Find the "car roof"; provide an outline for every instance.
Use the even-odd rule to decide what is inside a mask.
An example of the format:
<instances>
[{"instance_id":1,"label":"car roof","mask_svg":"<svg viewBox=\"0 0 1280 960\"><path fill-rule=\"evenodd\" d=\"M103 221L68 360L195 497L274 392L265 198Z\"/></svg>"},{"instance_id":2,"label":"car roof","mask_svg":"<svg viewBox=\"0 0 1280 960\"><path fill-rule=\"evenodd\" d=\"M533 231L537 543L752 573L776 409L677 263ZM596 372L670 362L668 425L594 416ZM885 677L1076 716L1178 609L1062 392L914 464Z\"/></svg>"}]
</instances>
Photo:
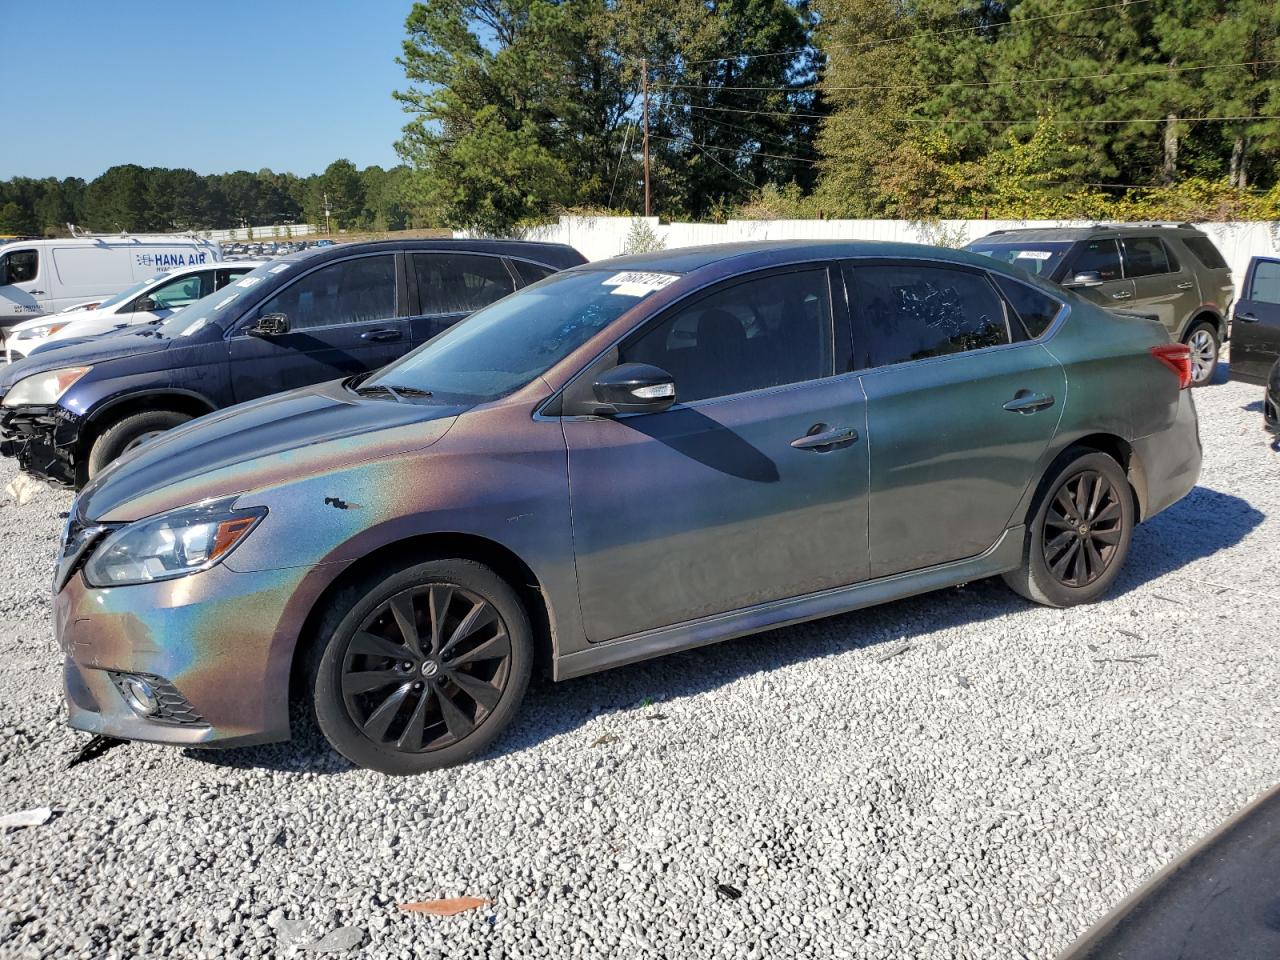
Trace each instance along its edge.
<instances>
[{"instance_id":1,"label":"car roof","mask_svg":"<svg viewBox=\"0 0 1280 960\"><path fill-rule=\"evenodd\" d=\"M1199 236L1207 238L1207 234L1190 224L1152 223L1095 224L1082 226L1017 228L993 231L971 242L1030 241L1034 242L1069 241L1139 235L1147 236L1158 235Z\"/></svg>"},{"instance_id":2,"label":"car roof","mask_svg":"<svg viewBox=\"0 0 1280 960\"><path fill-rule=\"evenodd\" d=\"M581 253L567 244L511 240L455 239L405 239L339 243L329 246L310 248L281 257L283 263L316 257L328 259L382 251L479 253L503 256L532 261L560 269L583 264L585 260Z\"/></svg>"},{"instance_id":3,"label":"car roof","mask_svg":"<svg viewBox=\"0 0 1280 960\"><path fill-rule=\"evenodd\" d=\"M690 247L622 256L581 266L577 270L637 270L683 274L714 265L741 259L748 261L741 266L757 267L820 260L873 257L922 259L948 261L990 269L992 264L989 258L962 250L911 243L864 240L775 240L771 241L748 241Z\"/></svg>"}]
</instances>

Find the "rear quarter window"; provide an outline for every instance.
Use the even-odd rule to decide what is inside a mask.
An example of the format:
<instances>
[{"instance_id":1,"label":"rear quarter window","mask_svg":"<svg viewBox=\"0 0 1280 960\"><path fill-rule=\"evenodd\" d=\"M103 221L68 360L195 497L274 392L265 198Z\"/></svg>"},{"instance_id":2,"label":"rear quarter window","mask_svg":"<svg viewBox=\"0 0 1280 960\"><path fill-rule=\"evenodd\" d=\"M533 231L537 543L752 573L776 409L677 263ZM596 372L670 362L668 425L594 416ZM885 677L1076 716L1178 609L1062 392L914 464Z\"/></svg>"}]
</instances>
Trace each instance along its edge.
<instances>
[{"instance_id":1,"label":"rear quarter window","mask_svg":"<svg viewBox=\"0 0 1280 960\"><path fill-rule=\"evenodd\" d=\"M1062 308L1062 302L1028 285L1004 276L993 274L992 278L1000 290L1009 301L1017 317L1021 322L1029 338L1034 339L1044 334Z\"/></svg>"},{"instance_id":2,"label":"rear quarter window","mask_svg":"<svg viewBox=\"0 0 1280 960\"><path fill-rule=\"evenodd\" d=\"M1228 264L1211 240L1207 237L1183 237L1182 242L1203 265L1211 269L1226 269Z\"/></svg>"}]
</instances>

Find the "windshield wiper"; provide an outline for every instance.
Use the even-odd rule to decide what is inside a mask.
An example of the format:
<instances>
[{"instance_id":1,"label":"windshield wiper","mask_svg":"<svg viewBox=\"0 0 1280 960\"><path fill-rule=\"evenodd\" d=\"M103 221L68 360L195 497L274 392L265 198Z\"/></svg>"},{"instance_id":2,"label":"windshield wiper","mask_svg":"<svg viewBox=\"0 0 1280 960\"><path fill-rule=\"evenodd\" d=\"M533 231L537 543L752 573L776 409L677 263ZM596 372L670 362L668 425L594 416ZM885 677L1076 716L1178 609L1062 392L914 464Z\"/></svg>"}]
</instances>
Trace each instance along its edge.
<instances>
[{"instance_id":1,"label":"windshield wiper","mask_svg":"<svg viewBox=\"0 0 1280 960\"><path fill-rule=\"evenodd\" d=\"M432 396L432 392L408 386L393 386L382 384L373 384L365 386L356 386L353 391L358 395L375 394L388 394L398 402L404 402L404 398L409 397L423 398Z\"/></svg>"}]
</instances>

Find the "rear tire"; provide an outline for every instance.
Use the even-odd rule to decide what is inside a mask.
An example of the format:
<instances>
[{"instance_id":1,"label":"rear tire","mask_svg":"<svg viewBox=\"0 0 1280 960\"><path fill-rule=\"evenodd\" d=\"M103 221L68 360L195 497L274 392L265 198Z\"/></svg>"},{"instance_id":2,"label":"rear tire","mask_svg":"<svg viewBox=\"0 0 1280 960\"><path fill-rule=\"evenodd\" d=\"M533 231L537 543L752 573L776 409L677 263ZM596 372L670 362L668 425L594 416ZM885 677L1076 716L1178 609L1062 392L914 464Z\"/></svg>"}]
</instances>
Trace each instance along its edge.
<instances>
[{"instance_id":1,"label":"rear tire","mask_svg":"<svg viewBox=\"0 0 1280 960\"><path fill-rule=\"evenodd\" d=\"M488 567L467 559L433 560L363 582L338 594L322 621L307 660L307 682L316 724L331 747L355 764L391 775L411 775L460 764L489 747L515 716L529 682L534 656L533 634L525 609L513 588Z\"/></svg>"},{"instance_id":2,"label":"rear tire","mask_svg":"<svg viewBox=\"0 0 1280 960\"><path fill-rule=\"evenodd\" d=\"M1043 605L1060 608L1091 602L1101 597L1112 586L1127 555L1135 521L1134 499L1125 473L1113 458L1101 452L1083 451L1048 477L1025 539L1023 566L1002 576L1008 586L1026 598Z\"/></svg>"},{"instance_id":3,"label":"rear tire","mask_svg":"<svg viewBox=\"0 0 1280 960\"><path fill-rule=\"evenodd\" d=\"M1220 351L1219 333L1212 324L1202 323L1195 326L1187 335L1185 342L1191 351L1192 377L1191 386L1196 387L1206 385L1212 382L1217 368Z\"/></svg>"},{"instance_id":4,"label":"rear tire","mask_svg":"<svg viewBox=\"0 0 1280 960\"><path fill-rule=\"evenodd\" d=\"M87 474L89 480L123 454L155 435L173 428L193 419L190 415L170 410L156 410L132 414L119 420L101 432L92 445L88 461Z\"/></svg>"}]
</instances>

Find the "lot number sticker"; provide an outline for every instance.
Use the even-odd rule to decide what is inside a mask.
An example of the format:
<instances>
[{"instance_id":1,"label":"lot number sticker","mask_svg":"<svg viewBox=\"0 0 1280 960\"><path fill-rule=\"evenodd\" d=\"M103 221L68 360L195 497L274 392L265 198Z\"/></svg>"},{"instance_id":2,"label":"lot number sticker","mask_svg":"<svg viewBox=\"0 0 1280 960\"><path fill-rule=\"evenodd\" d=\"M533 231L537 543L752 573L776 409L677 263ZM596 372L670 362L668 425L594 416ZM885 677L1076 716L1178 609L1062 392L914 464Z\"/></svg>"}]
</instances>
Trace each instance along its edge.
<instances>
[{"instance_id":1,"label":"lot number sticker","mask_svg":"<svg viewBox=\"0 0 1280 960\"><path fill-rule=\"evenodd\" d=\"M660 273L632 272L628 271L615 274L603 281L601 285L614 287L611 294L635 297L641 297L667 286L679 279L678 275Z\"/></svg>"}]
</instances>

